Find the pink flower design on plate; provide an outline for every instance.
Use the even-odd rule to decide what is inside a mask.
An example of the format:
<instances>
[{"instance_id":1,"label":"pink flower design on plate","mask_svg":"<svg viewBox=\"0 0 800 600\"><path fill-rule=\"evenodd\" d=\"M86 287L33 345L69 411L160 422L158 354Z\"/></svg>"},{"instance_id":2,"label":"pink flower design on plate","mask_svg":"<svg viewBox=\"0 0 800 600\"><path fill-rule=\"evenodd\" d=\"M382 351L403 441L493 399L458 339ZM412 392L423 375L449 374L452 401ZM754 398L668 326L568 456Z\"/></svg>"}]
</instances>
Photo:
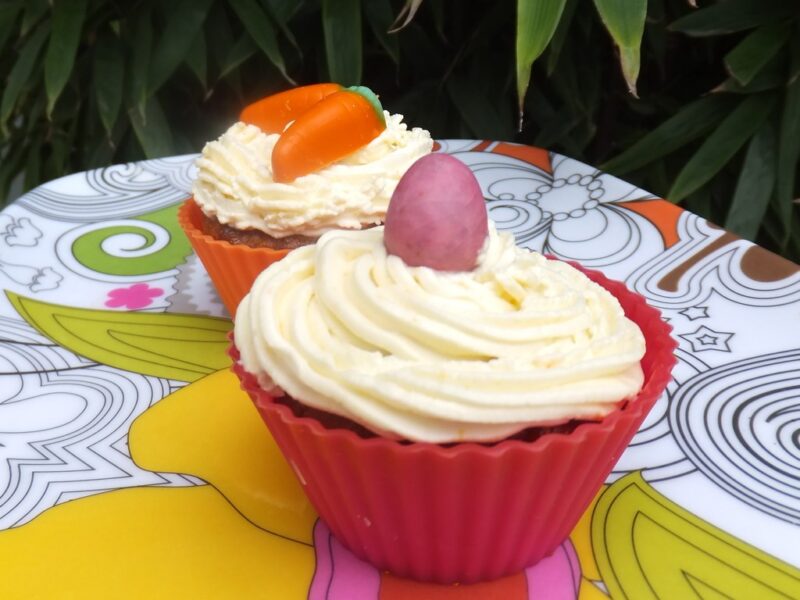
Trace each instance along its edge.
<instances>
[{"instance_id":1,"label":"pink flower design on plate","mask_svg":"<svg viewBox=\"0 0 800 600\"><path fill-rule=\"evenodd\" d=\"M552 600L576 600L579 595L582 574L579 559L572 543L568 538L549 556L520 573L490 582L464 585L458 587L417 582L397 578L384 573L357 558L341 545L322 520L317 520L314 529L315 571L308 594L308 600L378 600L383 597L399 599L425 598L430 600L460 597L466 600L488 597L521 600L529 598L546 598Z\"/></svg>"},{"instance_id":2,"label":"pink flower design on plate","mask_svg":"<svg viewBox=\"0 0 800 600\"><path fill-rule=\"evenodd\" d=\"M105 306L112 308L124 307L130 310L144 308L152 304L154 298L163 295L164 291L160 288L151 288L145 283L140 283L124 288L119 288L112 290L108 293L109 299L105 302Z\"/></svg>"}]
</instances>

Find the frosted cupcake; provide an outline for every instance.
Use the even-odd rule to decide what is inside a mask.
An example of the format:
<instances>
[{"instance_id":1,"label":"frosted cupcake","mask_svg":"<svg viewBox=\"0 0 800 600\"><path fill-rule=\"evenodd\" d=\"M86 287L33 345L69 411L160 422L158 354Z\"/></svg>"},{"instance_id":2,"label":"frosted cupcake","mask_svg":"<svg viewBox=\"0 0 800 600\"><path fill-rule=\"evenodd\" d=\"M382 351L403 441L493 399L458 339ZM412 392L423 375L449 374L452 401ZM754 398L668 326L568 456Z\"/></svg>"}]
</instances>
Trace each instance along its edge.
<instances>
[{"instance_id":1,"label":"frosted cupcake","mask_svg":"<svg viewBox=\"0 0 800 600\"><path fill-rule=\"evenodd\" d=\"M488 221L478 185L465 165L443 154L419 160L398 186L385 226L359 232L326 232L314 247L301 248L262 274L240 306L235 325L234 368L318 511L340 541L359 557L398 575L441 582L475 582L514 573L551 553L569 533L669 379L674 343L657 312L616 282L515 246L511 235L497 233ZM454 226L441 227L429 220L435 213L460 215Z\"/></svg>"},{"instance_id":2,"label":"frosted cupcake","mask_svg":"<svg viewBox=\"0 0 800 600\"><path fill-rule=\"evenodd\" d=\"M243 110L242 119L230 127L220 138L207 144L197 162L198 174L193 187L193 197L182 208L179 219L232 315L258 272L294 248L315 242L324 232L338 229L357 230L383 222L391 196L401 176L415 160L431 151L432 141L427 131L406 126L402 117L383 110L375 96L366 88L344 89L332 83L294 89L262 100Z\"/></svg>"}]
</instances>

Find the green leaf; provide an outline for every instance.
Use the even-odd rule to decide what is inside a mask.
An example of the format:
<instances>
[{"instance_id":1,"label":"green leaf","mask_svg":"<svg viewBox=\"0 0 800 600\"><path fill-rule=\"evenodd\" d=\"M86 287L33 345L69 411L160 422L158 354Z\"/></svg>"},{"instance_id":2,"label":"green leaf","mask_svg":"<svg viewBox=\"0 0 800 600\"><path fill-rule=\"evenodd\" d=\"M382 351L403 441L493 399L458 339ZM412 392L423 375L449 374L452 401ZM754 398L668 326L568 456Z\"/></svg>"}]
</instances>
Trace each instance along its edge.
<instances>
[{"instance_id":1,"label":"green leaf","mask_svg":"<svg viewBox=\"0 0 800 600\"><path fill-rule=\"evenodd\" d=\"M87 151L85 162L86 167L91 168L99 168L107 166L112 160L114 148L109 140L104 135L92 141L94 142L86 149Z\"/></svg>"},{"instance_id":2,"label":"green leaf","mask_svg":"<svg viewBox=\"0 0 800 600\"><path fill-rule=\"evenodd\" d=\"M776 98L772 93L746 96L702 144L679 173L668 195L668 199L673 202L679 202L709 181L733 156L760 127L774 106Z\"/></svg>"},{"instance_id":3,"label":"green leaf","mask_svg":"<svg viewBox=\"0 0 800 600\"><path fill-rule=\"evenodd\" d=\"M151 97L146 102L144 115L140 114L139 110L135 108L129 109L129 117L136 136L147 158L154 158L173 155L173 144L170 126L156 97Z\"/></svg>"},{"instance_id":4,"label":"green leaf","mask_svg":"<svg viewBox=\"0 0 800 600\"><path fill-rule=\"evenodd\" d=\"M548 76L553 74L558 61L578 4L578 0L567 0L566 4L551 41L548 47L548 53L546 65L546 71Z\"/></svg>"},{"instance_id":5,"label":"green leaf","mask_svg":"<svg viewBox=\"0 0 800 600\"><path fill-rule=\"evenodd\" d=\"M186 64L198 79L204 89L206 89L208 80L207 49L204 30L201 27L194 38L186 59Z\"/></svg>"},{"instance_id":6,"label":"green leaf","mask_svg":"<svg viewBox=\"0 0 800 600\"><path fill-rule=\"evenodd\" d=\"M448 74L461 64L466 63L474 64L478 60L487 57L486 41L503 34L508 21L508 9L503 3L495 3L481 14L480 21L467 39L465 44L461 45L456 56L450 61L450 65L447 70ZM497 63L493 61L491 74L498 73ZM431 61L431 57L422 55L422 60ZM409 37L411 29L405 35ZM434 52L442 52L438 48Z\"/></svg>"},{"instance_id":7,"label":"green leaf","mask_svg":"<svg viewBox=\"0 0 800 600\"><path fill-rule=\"evenodd\" d=\"M26 148L22 145L14 145L5 153L2 161L0 161L0 205L6 204L9 199L9 190L12 182L20 171L24 168L24 163L26 156Z\"/></svg>"},{"instance_id":8,"label":"green leaf","mask_svg":"<svg viewBox=\"0 0 800 600\"><path fill-rule=\"evenodd\" d=\"M774 210L768 210L763 219L761 233L764 234L764 241L767 242L775 247L779 247L783 244L784 234L786 227L784 223L777 217Z\"/></svg>"},{"instance_id":9,"label":"green leaf","mask_svg":"<svg viewBox=\"0 0 800 600\"><path fill-rule=\"evenodd\" d=\"M222 62L220 70L219 79L226 77L230 73L234 71L245 61L255 54L257 50L255 44L249 36L242 36L237 41L230 49L228 53Z\"/></svg>"},{"instance_id":10,"label":"green leaf","mask_svg":"<svg viewBox=\"0 0 800 600\"><path fill-rule=\"evenodd\" d=\"M733 198L725 223L725 228L746 239L754 240L766 212L775 183L776 171L776 136L774 126L768 121L750 141L736 186Z\"/></svg>"},{"instance_id":11,"label":"green leaf","mask_svg":"<svg viewBox=\"0 0 800 600\"><path fill-rule=\"evenodd\" d=\"M7 120L12 113L22 89L29 83L43 44L49 32L49 24L43 22L23 45L14 66L10 71L0 103L0 127L4 128Z\"/></svg>"},{"instance_id":12,"label":"green leaf","mask_svg":"<svg viewBox=\"0 0 800 600\"><path fill-rule=\"evenodd\" d=\"M532 64L541 55L553 36L566 4L566 0L517 0L516 60L517 95L519 115L519 126L521 130L525 94L530 81Z\"/></svg>"},{"instance_id":13,"label":"green leaf","mask_svg":"<svg viewBox=\"0 0 800 600\"><path fill-rule=\"evenodd\" d=\"M230 365L230 360L225 352L229 344L227 335L231 328L231 320L204 316L167 313L128 312L79 308L48 303L6 292L9 300L20 315L32 326L59 345L93 361L129 371L165 378L191 382Z\"/></svg>"},{"instance_id":14,"label":"green leaf","mask_svg":"<svg viewBox=\"0 0 800 600\"><path fill-rule=\"evenodd\" d=\"M36 132L42 128L42 122L46 117L45 113L46 97L44 93L33 94L32 102L26 103L25 107L26 119L26 123L24 135L30 139Z\"/></svg>"},{"instance_id":15,"label":"green leaf","mask_svg":"<svg viewBox=\"0 0 800 600\"><path fill-rule=\"evenodd\" d=\"M463 120L469 128L472 137L479 139L494 139L499 126L500 120L493 102L485 95L484 90L475 89L470 83L470 78L454 75L447 79L446 89L451 100Z\"/></svg>"},{"instance_id":16,"label":"green leaf","mask_svg":"<svg viewBox=\"0 0 800 600\"><path fill-rule=\"evenodd\" d=\"M395 64L398 65L400 53L399 42L396 34L392 34L388 32L393 20L391 5L388 0L367 0L363 5L364 12L371 29L376 38Z\"/></svg>"},{"instance_id":17,"label":"green leaf","mask_svg":"<svg viewBox=\"0 0 800 600\"><path fill-rule=\"evenodd\" d=\"M538 126L539 132L534 139L534 145L545 148L553 146L556 139L567 154L576 156L580 154L579 148L571 134L580 118L567 105L560 103L558 110L554 107L541 91L535 88L527 95L526 103L529 108L531 122Z\"/></svg>"},{"instance_id":18,"label":"green leaf","mask_svg":"<svg viewBox=\"0 0 800 600\"><path fill-rule=\"evenodd\" d=\"M15 24L22 7L19 2L9 3L0 5L0 50L3 49L11 34L14 29Z\"/></svg>"},{"instance_id":19,"label":"green leaf","mask_svg":"<svg viewBox=\"0 0 800 600\"><path fill-rule=\"evenodd\" d=\"M729 92L739 94L743 94L756 93L785 86L787 82L786 73L788 69L788 57L786 52L780 52L771 58L745 86L740 83L733 77L729 77L721 84L712 90L712 92Z\"/></svg>"},{"instance_id":20,"label":"green leaf","mask_svg":"<svg viewBox=\"0 0 800 600\"><path fill-rule=\"evenodd\" d=\"M651 0L648 4L647 17L645 25L646 34L644 38L648 45L649 50L646 54L652 57L653 62L662 73L665 69L665 59L667 51L668 32L666 30L665 22L666 18L665 11L664 0Z\"/></svg>"},{"instance_id":21,"label":"green leaf","mask_svg":"<svg viewBox=\"0 0 800 600\"><path fill-rule=\"evenodd\" d=\"M299 46L295 37L288 25L288 20L301 4L290 0L262 0L262 4L271 18L277 23L280 30L302 57L302 50Z\"/></svg>"},{"instance_id":22,"label":"green leaf","mask_svg":"<svg viewBox=\"0 0 800 600\"><path fill-rule=\"evenodd\" d=\"M105 30L98 35L96 45L93 52L93 83L100 118L109 138L110 137L117 119L122 102L124 74L124 61L119 42L114 34L109 30Z\"/></svg>"},{"instance_id":23,"label":"green leaf","mask_svg":"<svg viewBox=\"0 0 800 600\"><path fill-rule=\"evenodd\" d=\"M74 140L77 128L77 119L70 119L68 131L60 130L56 131L49 142L50 150L50 154L46 159L44 167L43 176L44 180L57 178L66 172L66 163L69 156L74 147Z\"/></svg>"},{"instance_id":24,"label":"green leaf","mask_svg":"<svg viewBox=\"0 0 800 600\"><path fill-rule=\"evenodd\" d=\"M445 25L447 22L447 17L446 8L443 2L434 1L434 2L428 4L433 21L435 30L440 39L446 42L447 38L445 31Z\"/></svg>"},{"instance_id":25,"label":"green leaf","mask_svg":"<svg viewBox=\"0 0 800 600\"><path fill-rule=\"evenodd\" d=\"M331 80L345 86L360 85L362 72L362 42L360 0L322 0L322 21L328 72Z\"/></svg>"},{"instance_id":26,"label":"green leaf","mask_svg":"<svg viewBox=\"0 0 800 600\"><path fill-rule=\"evenodd\" d=\"M230 5L236 13L245 29L269 60L280 72L285 79L291 83L296 84L287 74L283 57L278 46L276 31L268 16L260 6L253 0L230 0Z\"/></svg>"},{"instance_id":27,"label":"green leaf","mask_svg":"<svg viewBox=\"0 0 800 600\"><path fill-rule=\"evenodd\" d=\"M215 43L209 44L210 55L214 65L220 69L223 67L226 57L234 43L233 35L229 18L224 4L220 3L215 3L212 7L209 17L204 28L205 37L209 39L213 39ZM243 39L249 39L249 36L239 36L239 42ZM219 74L216 79L220 79Z\"/></svg>"},{"instance_id":28,"label":"green leaf","mask_svg":"<svg viewBox=\"0 0 800 600\"><path fill-rule=\"evenodd\" d=\"M421 5L423 0L407 0L401 9L391 26L390 33L396 33L403 29L410 24Z\"/></svg>"},{"instance_id":29,"label":"green leaf","mask_svg":"<svg viewBox=\"0 0 800 600\"><path fill-rule=\"evenodd\" d=\"M212 0L184 0L175 6L170 5L168 9L169 16L164 31L160 36L152 57L149 72L148 94L156 93L186 57L192 44L196 38L197 31L201 30L210 8Z\"/></svg>"},{"instance_id":30,"label":"green leaf","mask_svg":"<svg viewBox=\"0 0 800 600\"><path fill-rule=\"evenodd\" d=\"M296 0L261 0L261 3L266 6L272 16L277 22L288 23L291 18L296 14L298 10L302 7L303 3Z\"/></svg>"},{"instance_id":31,"label":"green leaf","mask_svg":"<svg viewBox=\"0 0 800 600\"><path fill-rule=\"evenodd\" d=\"M417 85L409 89L394 101L392 105L395 111L406 116L407 121L430 131L432 136L436 137L438 132L447 131L446 127L448 108L441 85L441 81L438 77L419 81ZM412 33L416 28L410 28L407 32Z\"/></svg>"},{"instance_id":32,"label":"green leaf","mask_svg":"<svg viewBox=\"0 0 800 600\"><path fill-rule=\"evenodd\" d=\"M69 78L73 68L80 38L87 4L87 0L60 0L53 5L52 31L47 50L44 67L45 87L48 99L47 110L48 119L52 114L53 108Z\"/></svg>"},{"instance_id":33,"label":"green leaf","mask_svg":"<svg viewBox=\"0 0 800 600\"><path fill-rule=\"evenodd\" d=\"M549 83L557 93L559 102L570 108L571 112L577 116L590 117L597 107L588 105L582 89L581 72L576 68L558 68L549 79ZM575 39L569 39L562 50L562 65L575 65L584 51Z\"/></svg>"},{"instance_id":34,"label":"green leaf","mask_svg":"<svg viewBox=\"0 0 800 600\"><path fill-rule=\"evenodd\" d=\"M734 99L726 95L711 95L699 99L685 106L676 114L648 133L628 148L602 165L600 169L620 175L635 170L673 152L707 133L717 124L734 104Z\"/></svg>"},{"instance_id":35,"label":"green leaf","mask_svg":"<svg viewBox=\"0 0 800 600\"><path fill-rule=\"evenodd\" d=\"M541 127L534 141L534 145L544 148L549 148L559 143L563 143L575 129L581 118L570 111L563 105L556 114L554 118L545 120ZM575 147L575 142L569 142L574 149Z\"/></svg>"},{"instance_id":36,"label":"green leaf","mask_svg":"<svg viewBox=\"0 0 800 600\"><path fill-rule=\"evenodd\" d=\"M788 242L784 243L784 247L786 248L786 256L791 260L797 263L800 263L800 236L796 235L788 237ZM796 210L793 211L791 228L795 231L800 231L800 210ZM800 203L796 203L800 207Z\"/></svg>"},{"instance_id":37,"label":"green leaf","mask_svg":"<svg viewBox=\"0 0 800 600\"><path fill-rule=\"evenodd\" d=\"M303 3L296 0L262 0L262 2L268 9L272 17L279 23L286 23L294 16Z\"/></svg>"},{"instance_id":38,"label":"green leaf","mask_svg":"<svg viewBox=\"0 0 800 600\"><path fill-rule=\"evenodd\" d=\"M791 16L797 11L797 4L792 0L728 0L724 2L718 2L707 7L691 12L670 24L669 29L692 36L699 37L722 35L750 29Z\"/></svg>"},{"instance_id":39,"label":"green leaf","mask_svg":"<svg viewBox=\"0 0 800 600\"><path fill-rule=\"evenodd\" d=\"M785 236L781 246L785 247L792 229L792 212L798 210L793 204L795 181L800 155L800 77L796 77L787 87L784 99L783 112L781 117L778 150L777 182L775 199L777 204L777 211L785 227ZM792 50L791 71L796 71L800 63L800 40L796 35L792 42Z\"/></svg>"},{"instance_id":40,"label":"green leaf","mask_svg":"<svg viewBox=\"0 0 800 600\"><path fill-rule=\"evenodd\" d=\"M134 18L131 62L128 97L128 106L137 109L140 120L144 118L148 93L147 89L152 43L153 32L150 5L137 11Z\"/></svg>"},{"instance_id":41,"label":"green leaf","mask_svg":"<svg viewBox=\"0 0 800 600\"><path fill-rule=\"evenodd\" d=\"M619 49L622 71L630 92L633 96L637 96L636 85L640 67L640 50L647 10L647 0L594 0L595 5L605 26Z\"/></svg>"},{"instance_id":42,"label":"green leaf","mask_svg":"<svg viewBox=\"0 0 800 600\"><path fill-rule=\"evenodd\" d=\"M725 64L730 75L743 85L747 85L775 55L789 38L791 30L788 23L774 23L760 27L748 35L732 50L725 57Z\"/></svg>"},{"instance_id":43,"label":"green leaf","mask_svg":"<svg viewBox=\"0 0 800 600\"><path fill-rule=\"evenodd\" d=\"M24 3L25 9L20 30L20 37L25 37L28 33L32 31L42 18L48 11L50 3L46 0L26 0Z\"/></svg>"},{"instance_id":44,"label":"green leaf","mask_svg":"<svg viewBox=\"0 0 800 600\"><path fill-rule=\"evenodd\" d=\"M712 192L707 188L701 188L687 196L683 203L685 208L689 211L695 214L713 222L717 222L712 217Z\"/></svg>"}]
</instances>

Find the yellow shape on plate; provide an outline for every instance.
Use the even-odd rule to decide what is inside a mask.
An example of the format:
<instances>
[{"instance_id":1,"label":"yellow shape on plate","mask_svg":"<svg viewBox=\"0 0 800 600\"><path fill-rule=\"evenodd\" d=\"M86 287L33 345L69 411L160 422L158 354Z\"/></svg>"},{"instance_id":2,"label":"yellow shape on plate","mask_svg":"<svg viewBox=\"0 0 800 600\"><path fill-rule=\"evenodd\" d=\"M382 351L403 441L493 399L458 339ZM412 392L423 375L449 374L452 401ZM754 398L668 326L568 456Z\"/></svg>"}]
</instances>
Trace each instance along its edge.
<instances>
[{"instance_id":1,"label":"yellow shape on plate","mask_svg":"<svg viewBox=\"0 0 800 600\"><path fill-rule=\"evenodd\" d=\"M129 443L131 454L138 465L147 470L192 474L212 484L249 520L261 528L303 543L311 543L316 514L248 396L239 387L239 380L228 370L221 370L191 384L165 398L141 415L131 428Z\"/></svg>"},{"instance_id":2,"label":"yellow shape on plate","mask_svg":"<svg viewBox=\"0 0 800 600\"><path fill-rule=\"evenodd\" d=\"M608 600L609 596L605 593L593 582L585 577L582 576L579 589L578 600Z\"/></svg>"},{"instance_id":3,"label":"yellow shape on plate","mask_svg":"<svg viewBox=\"0 0 800 600\"><path fill-rule=\"evenodd\" d=\"M143 598L166 597L207 598L279 598L288 600L305 598L314 571L314 552L312 547L267 533L251 525L211 486L200 486L191 488L134 488L105 493L65 503L47 511L26 525L0 532L0 598Z\"/></svg>"},{"instance_id":4,"label":"yellow shape on plate","mask_svg":"<svg viewBox=\"0 0 800 600\"><path fill-rule=\"evenodd\" d=\"M9 300L20 315L41 333L67 349L95 361L111 366L144 374L185 381L194 381L231 363L226 351L229 345L227 335L233 326L230 320L196 315L164 313L127 312L79 308L44 302L6 292Z\"/></svg>"},{"instance_id":5,"label":"yellow shape on plate","mask_svg":"<svg viewBox=\"0 0 800 600\"><path fill-rule=\"evenodd\" d=\"M612 597L633 598L702 598L710 600L720 598L800 598L800 570L791 566L715 527L687 511L655 491L638 473L631 473L611 485L597 502L592 521L592 542L595 556L602 578Z\"/></svg>"},{"instance_id":6,"label":"yellow shape on plate","mask_svg":"<svg viewBox=\"0 0 800 600\"><path fill-rule=\"evenodd\" d=\"M574 547L579 560L583 577L593 580L599 580L600 576L593 552L591 538L592 517L598 500L602 495L608 486L603 486L584 513L570 534L570 539Z\"/></svg>"},{"instance_id":7,"label":"yellow shape on plate","mask_svg":"<svg viewBox=\"0 0 800 600\"><path fill-rule=\"evenodd\" d=\"M72 594L81 597L149 597L179 593L186 597L236 597L305 598L314 570L314 552L311 546L315 514L263 422L233 374L224 369L196 381L160 401L138 418L131 430L129 445L135 461L147 469L195 474L214 485L189 488L134 488L100 494L55 506L24 526L0 532L0 564L15 577L0 577L0 598L57 597Z\"/></svg>"}]
</instances>

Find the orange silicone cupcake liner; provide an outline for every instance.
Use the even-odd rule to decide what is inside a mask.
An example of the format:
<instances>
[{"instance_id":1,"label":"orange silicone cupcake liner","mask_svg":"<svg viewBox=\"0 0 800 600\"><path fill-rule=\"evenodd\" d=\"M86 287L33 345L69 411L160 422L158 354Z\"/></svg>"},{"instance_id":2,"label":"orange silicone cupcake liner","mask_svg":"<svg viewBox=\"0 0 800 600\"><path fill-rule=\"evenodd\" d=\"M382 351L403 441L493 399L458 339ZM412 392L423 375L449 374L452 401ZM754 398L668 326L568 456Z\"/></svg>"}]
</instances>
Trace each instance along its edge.
<instances>
[{"instance_id":1,"label":"orange silicone cupcake liner","mask_svg":"<svg viewBox=\"0 0 800 600\"><path fill-rule=\"evenodd\" d=\"M647 305L643 298L597 272L583 270L589 277L616 295L627 316L640 325L648 347L641 363L646 378L638 395L600 421L583 423L569 434L549 433L532 442L510 439L491 446L465 442L447 447L428 443L403 443L378 437L364 439L347 429L328 429L315 419L295 416L287 406L277 402L259 387L255 378L238 364L238 351L232 343L233 370L252 399L315 508L340 542L358 557L400 576L442 583L468 583L493 579L517 572L551 554L570 533L670 380L676 344L657 310Z\"/></svg>"},{"instance_id":2,"label":"orange silicone cupcake liner","mask_svg":"<svg viewBox=\"0 0 800 600\"><path fill-rule=\"evenodd\" d=\"M202 212L191 197L178 210L178 222L186 234L195 252L205 267L231 317L235 316L236 310L241 300L249 291L256 278L266 267L288 255L289 249L254 248L241 244L233 244L227 241L214 238L201 230Z\"/></svg>"}]
</instances>

